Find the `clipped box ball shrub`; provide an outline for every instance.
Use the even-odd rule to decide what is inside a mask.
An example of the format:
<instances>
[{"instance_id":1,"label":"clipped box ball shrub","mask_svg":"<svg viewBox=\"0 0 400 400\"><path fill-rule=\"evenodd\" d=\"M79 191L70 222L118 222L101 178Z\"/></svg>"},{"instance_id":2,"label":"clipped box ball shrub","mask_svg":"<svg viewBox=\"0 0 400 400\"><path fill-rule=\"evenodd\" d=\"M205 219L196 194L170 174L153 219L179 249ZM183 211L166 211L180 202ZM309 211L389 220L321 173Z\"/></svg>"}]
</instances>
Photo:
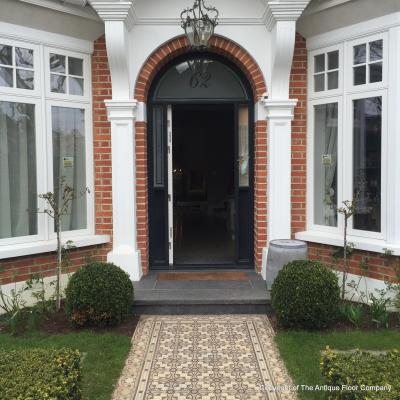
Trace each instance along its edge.
<instances>
[{"instance_id":1,"label":"clipped box ball shrub","mask_svg":"<svg viewBox=\"0 0 400 400\"><path fill-rule=\"evenodd\" d=\"M81 381L80 354L78 350L64 349L20 349L18 350L0 350L0 399L5 400L37 400L41 399L62 400L81 400Z\"/></svg>"},{"instance_id":2,"label":"clipped box ball shrub","mask_svg":"<svg viewBox=\"0 0 400 400\"><path fill-rule=\"evenodd\" d=\"M302 329L320 329L328 326L337 318L338 314L340 299L340 291L337 277L334 272L319 262L306 260L299 260L288 263L279 273L272 286L271 295L272 306L276 314L278 322L284 327Z\"/></svg>"},{"instance_id":3,"label":"clipped box ball shrub","mask_svg":"<svg viewBox=\"0 0 400 400\"><path fill-rule=\"evenodd\" d=\"M72 323L77 326L96 326L101 327L109 325L116 325L122 322L126 317L132 305L134 295L133 286L128 274L113 264L109 263L100 263L94 262L78 270L71 278L66 289L66 298L65 305L67 314Z\"/></svg>"},{"instance_id":4,"label":"clipped box ball shrub","mask_svg":"<svg viewBox=\"0 0 400 400\"><path fill-rule=\"evenodd\" d=\"M398 350L395 350L380 354L358 351L343 353L345 352L335 352L328 348L323 354L321 362L321 371L328 385L336 389L332 391L329 398L333 400L398 400L400 396L400 354Z\"/></svg>"}]
</instances>

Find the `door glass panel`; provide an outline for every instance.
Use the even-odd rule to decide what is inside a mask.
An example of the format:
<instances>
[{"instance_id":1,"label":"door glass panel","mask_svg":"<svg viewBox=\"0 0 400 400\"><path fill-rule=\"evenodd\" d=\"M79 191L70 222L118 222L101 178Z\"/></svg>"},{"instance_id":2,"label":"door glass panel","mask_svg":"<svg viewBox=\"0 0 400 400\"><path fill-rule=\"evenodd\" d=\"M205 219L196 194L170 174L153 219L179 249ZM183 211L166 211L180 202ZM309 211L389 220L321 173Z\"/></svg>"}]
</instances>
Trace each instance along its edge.
<instances>
[{"instance_id":1,"label":"door glass panel","mask_svg":"<svg viewBox=\"0 0 400 400\"><path fill-rule=\"evenodd\" d=\"M238 165L239 187L249 187L249 130L248 119L249 121L248 107L244 105L239 107L239 129L238 152Z\"/></svg>"},{"instance_id":2,"label":"door glass panel","mask_svg":"<svg viewBox=\"0 0 400 400\"><path fill-rule=\"evenodd\" d=\"M247 99L247 94L240 80L233 70L222 63L215 60L203 58L193 58L178 64L170 68L164 75L155 91L155 99L160 100L187 99L228 99L243 100Z\"/></svg>"},{"instance_id":3,"label":"door glass panel","mask_svg":"<svg viewBox=\"0 0 400 400\"><path fill-rule=\"evenodd\" d=\"M85 135L85 111L82 109L52 106L52 127L53 149L53 174L54 192L57 199L61 199L62 194L58 190L60 180L61 176L65 178L65 183L69 185L74 189L76 196L70 205L68 214L63 217L62 222L62 230L65 231L84 229L87 227L87 208L85 192L86 184Z\"/></svg>"},{"instance_id":4,"label":"door glass panel","mask_svg":"<svg viewBox=\"0 0 400 400\"><path fill-rule=\"evenodd\" d=\"M20 237L37 234L37 193L35 127L35 105L0 101L0 238Z\"/></svg>"},{"instance_id":5,"label":"door glass panel","mask_svg":"<svg viewBox=\"0 0 400 400\"><path fill-rule=\"evenodd\" d=\"M317 225L332 226L337 226L337 152L338 130L338 104L335 103L316 105L314 108L314 130L315 134L314 139L314 223Z\"/></svg>"},{"instance_id":6,"label":"door glass panel","mask_svg":"<svg viewBox=\"0 0 400 400\"><path fill-rule=\"evenodd\" d=\"M164 137L163 135L164 131L163 106L154 106L153 123L153 146L154 168L154 187L163 188L164 186Z\"/></svg>"},{"instance_id":7,"label":"door glass panel","mask_svg":"<svg viewBox=\"0 0 400 400\"><path fill-rule=\"evenodd\" d=\"M381 171L382 119L382 97L371 97L373 98L358 99L353 101L353 197L358 200L357 204L357 208L353 218L353 228L356 229L377 232L381 232Z\"/></svg>"}]
</instances>

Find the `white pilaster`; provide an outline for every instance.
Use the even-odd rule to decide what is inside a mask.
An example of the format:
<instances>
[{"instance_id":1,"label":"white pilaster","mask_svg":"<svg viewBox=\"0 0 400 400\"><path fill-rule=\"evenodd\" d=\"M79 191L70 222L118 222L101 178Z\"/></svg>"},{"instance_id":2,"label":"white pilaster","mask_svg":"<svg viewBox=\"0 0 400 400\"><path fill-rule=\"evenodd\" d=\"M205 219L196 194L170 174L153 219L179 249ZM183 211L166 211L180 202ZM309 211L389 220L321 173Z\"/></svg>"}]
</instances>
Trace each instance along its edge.
<instances>
[{"instance_id":1,"label":"white pilaster","mask_svg":"<svg viewBox=\"0 0 400 400\"><path fill-rule=\"evenodd\" d=\"M107 52L112 84L112 99L105 101L108 117L111 124L112 170L113 235L113 249L107 256L108 261L113 262L127 272L133 281L139 281L142 276L142 270L140 258L140 252L137 247L136 202L135 131L135 121L138 108L141 115L143 106L138 107L138 102L132 98L133 88L130 81L128 55L129 46L127 37L127 33L132 27L134 21L133 14L133 1L90 0L91 5L105 22L105 31Z\"/></svg>"},{"instance_id":2,"label":"white pilaster","mask_svg":"<svg viewBox=\"0 0 400 400\"><path fill-rule=\"evenodd\" d=\"M106 102L108 118L111 123L112 161L112 193L113 215L113 248L107 257L108 261L113 262L127 272L133 281L139 281L142 276L142 271L140 259L140 252L137 248L136 213L136 190L135 145L135 128L134 124L137 105L137 101L121 101L111 100Z\"/></svg>"},{"instance_id":3,"label":"white pilaster","mask_svg":"<svg viewBox=\"0 0 400 400\"><path fill-rule=\"evenodd\" d=\"M291 122L293 118L293 110L298 100L265 100L264 103L267 113L266 117L268 121L268 240L281 239L286 239L291 237Z\"/></svg>"},{"instance_id":4,"label":"white pilaster","mask_svg":"<svg viewBox=\"0 0 400 400\"><path fill-rule=\"evenodd\" d=\"M290 76L296 35L296 21L302 13L310 0L288 0L284 1L267 1L266 25L273 35L272 42L272 50L271 83L269 89L268 98L263 100L266 113L268 136L268 241L276 239L286 239L291 238L291 122L294 116L294 108L297 103L297 99L289 99ZM268 247L263 249L262 268L262 277L266 279L266 266Z\"/></svg>"}]
</instances>

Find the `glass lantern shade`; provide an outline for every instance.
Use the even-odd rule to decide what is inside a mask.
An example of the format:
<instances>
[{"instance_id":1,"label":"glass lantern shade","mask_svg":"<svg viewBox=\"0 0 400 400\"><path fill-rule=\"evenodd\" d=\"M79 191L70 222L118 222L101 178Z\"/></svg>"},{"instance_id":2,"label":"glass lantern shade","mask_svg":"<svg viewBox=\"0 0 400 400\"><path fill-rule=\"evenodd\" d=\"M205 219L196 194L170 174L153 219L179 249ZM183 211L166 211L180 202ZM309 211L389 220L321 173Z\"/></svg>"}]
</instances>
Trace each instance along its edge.
<instances>
[{"instance_id":1,"label":"glass lantern shade","mask_svg":"<svg viewBox=\"0 0 400 400\"><path fill-rule=\"evenodd\" d=\"M207 46L210 39L213 34L214 28L214 26L209 19L204 18L198 20L196 26L196 30L197 36L196 34L198 41L197 46L203 47Z\"/></svg>"},{"instance_id":2,"label":"glass lantern shade","mask_svg":"<svg viewBox=\"0 0 400 400\"><path fill-rule=\"evenodd\" d=\"M189 42L190 47L191 46L195 46L196 44L196 21L194 20L187 20L185 24L185 32Z\"/></svg>"}]
</instances>

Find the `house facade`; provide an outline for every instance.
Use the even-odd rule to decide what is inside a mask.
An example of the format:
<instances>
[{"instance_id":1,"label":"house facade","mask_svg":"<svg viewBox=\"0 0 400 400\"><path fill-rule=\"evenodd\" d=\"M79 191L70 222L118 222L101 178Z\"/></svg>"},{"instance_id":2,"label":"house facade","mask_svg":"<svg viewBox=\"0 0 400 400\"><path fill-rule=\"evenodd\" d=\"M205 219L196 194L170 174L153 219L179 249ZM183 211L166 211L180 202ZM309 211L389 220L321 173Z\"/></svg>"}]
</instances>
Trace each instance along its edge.
<instances>
[{"instance_id":1,"label":"house facade","mask_svg":"<svg viewBox=\"0 0 400 400\"><path fill-rule=\"evenodd\" d=\"M396 257L400 255L400 79L400 3L396 0L328 0L252 1L215 0L213 4L219 12L218 23L206 49L193 49L181 26L180 14L192 1L0 0L0 260L4 270L0 274L3 284L27 280L32 273L53 274L56 243L53 220L43 211L46 206L39 193L56 192L61 177L75 189L77 195L62 223L63 240L73 242L69 257L72 270L84 264L88 258L115 262L136 281L151 270L210 267L214 269L230 267L264 269L270 240L296 238L308 242L310 257L332 264L336 247L343 245L343 216L336 211L345 200L358 199L347 233L355 248L349 271L358 276L368 259L368 276L377 288L383 280L394 278Z\"/></svg>"}]
</instances>

